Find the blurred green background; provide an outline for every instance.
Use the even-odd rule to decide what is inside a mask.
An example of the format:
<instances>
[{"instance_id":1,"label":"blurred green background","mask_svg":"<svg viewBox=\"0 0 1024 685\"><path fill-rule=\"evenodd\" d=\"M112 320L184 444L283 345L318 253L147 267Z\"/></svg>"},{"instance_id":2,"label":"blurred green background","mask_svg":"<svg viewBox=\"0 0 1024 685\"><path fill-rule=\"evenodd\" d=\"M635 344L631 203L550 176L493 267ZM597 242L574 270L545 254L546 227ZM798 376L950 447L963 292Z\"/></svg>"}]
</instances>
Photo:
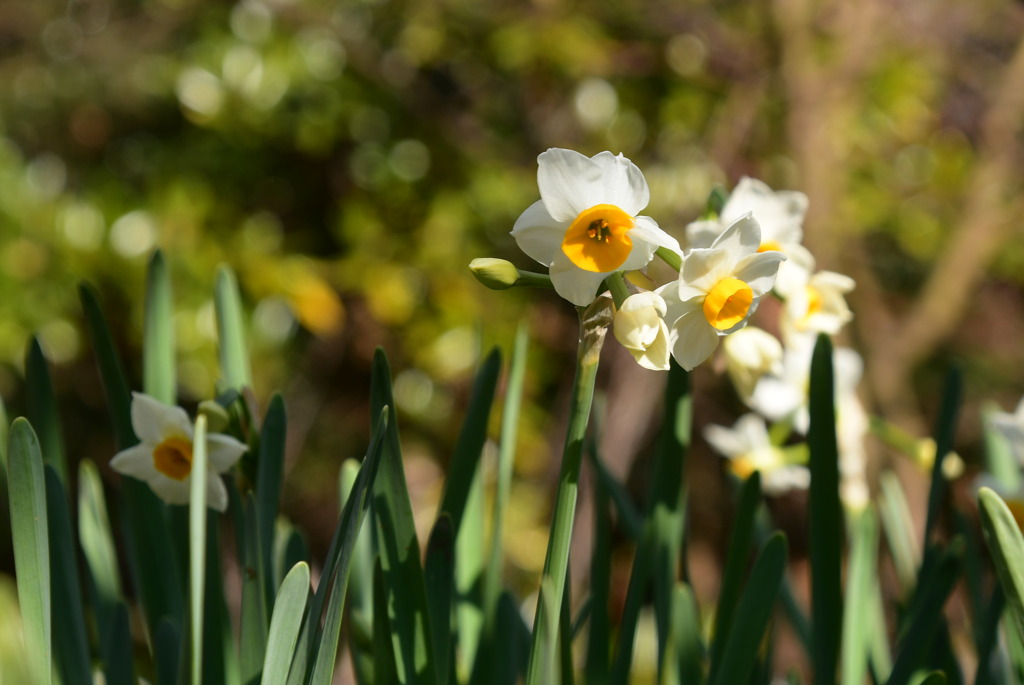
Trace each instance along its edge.
<instances>
[{"instance_id":1,"label":"blurred green background","mask_svg":"<svg viewBox=\"0 0 1024 685\"><path fill-rule=\"evenodd\" d=\"M157 246L167 255L175 288L181 402L189 407L213 393L217 375L212 289L216 264L235 268L248 306L258 398L280 388L291 411L286 509L309 529L314 550L324 546L332 525L339 460L360 455L366 444L368 368L373 348L383 346L391 358L415 506L432 508L478 360L495 343L508 347L519 320L529 322L533 343L512 526L523 537L509 543L512 564L527 588L540 568L576 333L573 308L547 291L485 291L465 268L474 256L501 256L532 270L507 233L520 212L537 199L535 155L551 146L622 152L640 166L652 187L648 214L680 238L713 186L749 175L810 195L805 240L823 267L853 275L855 321L844 337L867 358L862 394L870 409L920 435L928 431L943 370L954 359L965 368L968 402L959 437L969 462L978 440L976 404L987 397L1010 410L1024 389L1024 167L1020 139L1024 110L1024 5L1003 1L764 0L759 2L472 2L465 0L245 0L239 3L192 0L3 0L0 7L0 393L12 417L23 410L22 364L28 338L37 333L52 363L72 457L90 456L102 465L114 450L94 362L83 329L75 285L85 279L97 285L138 389L145 261ZM613 472L625 478L649 434L662 379L609 348L601 381L611 399L604 447ZM721 468L698 439L692 476L710 484L694 501L696 541L721 546ZM742 407L711 363L697 371L697 422L732 423Z\"/></svg>"}]
</instances>

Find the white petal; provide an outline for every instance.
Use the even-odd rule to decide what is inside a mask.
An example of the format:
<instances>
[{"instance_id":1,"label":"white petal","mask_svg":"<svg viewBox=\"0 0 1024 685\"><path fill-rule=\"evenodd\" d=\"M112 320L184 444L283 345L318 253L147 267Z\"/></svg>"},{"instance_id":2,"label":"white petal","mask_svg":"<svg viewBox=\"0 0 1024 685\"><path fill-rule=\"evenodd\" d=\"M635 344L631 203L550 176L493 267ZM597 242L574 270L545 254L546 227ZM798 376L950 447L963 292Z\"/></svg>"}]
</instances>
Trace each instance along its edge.
<instances>
[{"instance_id":1,"label":"white petal","mask_svg":"<svg viewBox=\"0 0 1024 685\"><path fill-rule=\"evenodd\" d=\"M608 274L591 272L579 268L560 250L555 256L549 268L549 272L554 288L560 296L578 306L586 306L592 303L601 284Z\"/></svg>"},{"instance_id":2,"label":"white petal","mask_svg":"<svg viewBox=\"0 0 1024 685\"><path fill-rule=\"evenodd\" d=\"M133 428L138 438L144 443L152 445L158 444L168 437L182 437L192 440L192 428L190 420L184 410L179 407L165 405L154 398L142 393L134 392L132 396L131 417Z\"/></svg>"},{"instance_id":3,"label":"white petal","mask_svg":"<svg viewBox=\"0 0 1024 685\"><path fill-rule=\"evenodd\" d=\"M772 446L771 445L769 434L763 418L752 413L748 413L740 417L736 422L734 426L735 431L742 435L749 449L754 449Z\"/></svg>"},{"instance_id":4,"label":"white petal","mask_svg":"<svg viewBox=\"0 0 1024 685\"><path fill-rule=\"evenodd\" d=\"M770 291L775 281L780 265L786 258L781 252L769 251L750 255L740 260L736 265L733 272L733 276L747 283L753 291L755 297L759 297Z\"/></svg>"},{"instance_id":5,"label":"white petal","mask_svg":"<svg viewBox=\"0 0 1024 685\"><path fill-rule=\"evenodd\" d=\"M703 435L706 441L712 448L720 454L726 457L733 457L742 454L751 448L745 441L742 436L732 429L722 426L714 424L709 424L704 428Z\"/></svg>"},{"instance_id":6,"label":"white petal","mask_svg":"<svg viewBox=\"0 0 1024 685\"><path fill-rule=\"evenodd\" d=\"M682 250L677 240L661 228L652 218L644 216L636 216L633 228L629 231L629 235L634 244L634 251L638 242L643 242L660 247L664 247L682 255Z\"/></svg>"},{"instance_id":7,"label":"white petal","mask_svg":"<svg viewBox=\"0 0 1024 685\"><path fill-rule=\"evenodd\" d=\"M633 163L621 155L617 156L604 152L589 158L577 152L553 147L538 157L538 184L541 197L550 215L557 221L570 222L582 211L599 204L614 204L631 216L638 214L649 202L649 189L641 172Z\"/></svg>"},{"instance_id":8,"label":"white petal","mask_svg":"<svg viewBox=\"0 0 1024 685\"><path fill-rule=\"evenodd\" d=\"M731 276L735 264L727 250L709 249L694 249L687 254L683 261L680 272L679 285L679 298L683 301L705 297L712 287L724 278Z\"/></svg>"},{"instance_id":9,"label":"white petal","mask_svg":"<svg viewBox=\"0 0 1024 685\"><path fill-rule=\"evenodd\" d=\"M780 420L792 414L805 402L804 394L792 385L772 376L764 376L758 382L747 404L756 411L770 420L775 421Z\"/></svg>"},{"instance_id":10,"label":"white petal","mask_svg":"<svg viewBox=\"0 0 1024 685\"><path fill-rule=\"evenodd\" d=\"M680 317L674 324L671 331L672 355L683 368L689 371L709 358L717 346L719 337L716 330L709 324L701 311L691 311Z\"/></svg>"},{"instance_id":11,"label":"white petal","mask_svg":"<svg viewBox=\"0 0 1024 685\"><path fill-rule=\"evenodd\" d=\"M180 481L169 478L157 472L154 477L148 481L151 488L157 495L166 502L172 504L188 504L190 497L190 477Z\"/></svg>"},{"instance_id":12,"label":"white petal","mask_svg":"<svg viewBox=\"0 0 1024 685\"><path fill-rule=\"evenodd\" d=\"M732 257L732 261L736 262L748 255L757 252L761 245L762 240L760 227L757 221L750 215L746 214L737 219L726 227L725 229L712 244L712 248L728 250Z\"/></svg>"},{"instance_id":13,"label":"white petal","mask_svg":"<svg viewBox=\"0 0 1024 685\"><path fill-rule=\"evenodd\" d=\"M670 336L667 325L662 321L654 341L646 349L643 353L631 351L639 365L650 370L665 371L670 368L671 349L669 344Z\"/></svg>"},{"instance_id":14,"label":"white petal","mask_svg":"<svg viewBox=\"0 0 1024 685\"><path fill-rule=\"evenodd\" d=\"M790 465L762 472L762 487L765 494L771 496L778 496L795 489L808 489L811 478L810 470L800 465Z\"/></svg>"},{"instance_id":15,"label":"white petal","mask_svg":"<svg viewBox=\"0 0 1024 685\"><path fill-rule=\"evenodd\" d=\"M124 450L115 455L109 463L110 467L119 473L142 480L149 480L156 472L153 457L153 448L144 444L139 444Z\"/></svg>"},{"instance_id":16,"label":"white petal","mask_svg":"<svg viewBox=\"0 0 1024 685\"><path fill-rule=\"evenodd\" d=\"M697 248L708 248L721 233L724 227L720 221L716 220L703 220L692 222L687 225L685 230L688 249Z\"/></svg>"},{"instance_id":17,"label":"white petal","mask_svg":"<svg viewBox=\"0 0 1024 685\"><path fill-rule=\"evenodd\" d=\"M211 508L219 512L223 512L227 509L228 501L228 494L222 478L218 475L213 473L208 473L206 500L207 507Z\"/></svg>"},{"instance_id":18,"label":"white petal","mask_svg":"<svg viewBox=\"0 0 1024 685\"><path fill-rule=\"evenodd\" d=\"M758 180L744 177L736 186L723 209L721 218L726 224L750 211L762 227L762 240L783 243L799 243L802 239L802 223L808 204L807 196L802 193L794 191L772 191L769 186Z\"/></svg>"},{"instance_id":19,"label":"white petal","mask_svg":"<svg viewBox=\"0 0 1024 685\"><path fill-rule=\"evenodd\" d=\"M207 442L208 458L211 468L218 473L222 473L230 469L248 449L245 444L230 436L217 433L207 435Z\"/></svg>"},{"instance_id":20,"label":"white petal","mask_svg":"<svg viewBox=\"0 0 1024 685\"><path fill-rule=\"evenodd\" d=\"M530 257L545 266L549 266L555 254L561 251L561 246L568 224L556 222L550 215L544 205L543 201L537 201L525 210L516 221L511 233L520 248Z\"/></svg>"}]
</instances>

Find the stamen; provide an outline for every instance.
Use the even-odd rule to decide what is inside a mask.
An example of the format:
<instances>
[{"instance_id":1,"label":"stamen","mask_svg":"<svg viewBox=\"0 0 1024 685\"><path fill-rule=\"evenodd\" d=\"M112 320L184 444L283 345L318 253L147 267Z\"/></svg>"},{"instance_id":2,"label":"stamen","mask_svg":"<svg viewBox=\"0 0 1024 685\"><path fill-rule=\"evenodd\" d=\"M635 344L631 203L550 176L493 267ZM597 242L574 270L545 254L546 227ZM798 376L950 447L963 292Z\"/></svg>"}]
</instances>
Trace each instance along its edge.
<instances>
[{"instance_id":1,"label":"stamen","mask_svg":"<svg viewBox=\"0 0 1024 685\"><path fill-rule=\"evenodd\" d=\"M607 273L617 270L630 254L633 244L627 232L635 226L633 218L615 205L602 204L594 206L580 213L567 229L563 238L562 249L565 255L578 267L586 271Z\"/></svg>"},{"instance_id":2,"label":"stamen","mask_svg":"<svg viewBox=\"0 0 1024 685\"><path fill-rule=\"evenodd\" d=\"M181 481L187 478L190 474L192 466L192 445L189 440L179 437L171 437L166 439L154 448L153 457L155 468L161 473L172 479Z\"/></svg>"}]
</instances>

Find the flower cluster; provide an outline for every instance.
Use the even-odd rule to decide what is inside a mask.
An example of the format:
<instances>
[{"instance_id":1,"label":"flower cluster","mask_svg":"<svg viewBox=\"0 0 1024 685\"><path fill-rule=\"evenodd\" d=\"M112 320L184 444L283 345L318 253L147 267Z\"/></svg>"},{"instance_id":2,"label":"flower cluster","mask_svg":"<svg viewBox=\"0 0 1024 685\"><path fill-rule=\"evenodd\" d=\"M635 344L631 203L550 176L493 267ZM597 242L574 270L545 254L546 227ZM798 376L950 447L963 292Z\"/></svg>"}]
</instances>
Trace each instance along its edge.
<instances>
[{"instance_id":1,"label":"flower cluster","mask_svg":"<svg viewBox=\"0 0 1024 685\"><path fill-rule=\"evenodd\" d=\"M818 333L835 334L853 317L844 296L854 288L853 279L838 273L816 270L815 259L802 244L807 197L796 191L774 191L758 180L743 178L718 210L686 226L679 241L649 217L640 215L651 198L641 170L625 157L606 152L590 157L566 149L549 149L538 157L539 200L525 210L511 229L518 246L529 256L547 268L552 288L575 306L587 307L607 289L615 304L613 335L644 369L668 370L671 359L689 371L711 358L724 339L725 365L739 395L754 413L741 417L733 429L711 425L705 433L708 442L730 460L735 473L761 469L768 490L777 492L807 484L807 474L798 463L806 451L780 448L787 435L807 432L807 386L811 352ZM863 438L868 422L854 390L861 374L861 359L852 349L837 349L835 358L839 435L846 500L856 507L865 503ZM677 271L676 279L645 291L622 277L623 272L643 270L657 255ZM537 283L536 276L507 265L507 273L496 271L491 260L473 264L477 278L494 288ZM764 297L771 295L781 302L779 319L759 328L749 324ZM788 427L772 443L765 420Z\"/></svg>"}]
</instances>

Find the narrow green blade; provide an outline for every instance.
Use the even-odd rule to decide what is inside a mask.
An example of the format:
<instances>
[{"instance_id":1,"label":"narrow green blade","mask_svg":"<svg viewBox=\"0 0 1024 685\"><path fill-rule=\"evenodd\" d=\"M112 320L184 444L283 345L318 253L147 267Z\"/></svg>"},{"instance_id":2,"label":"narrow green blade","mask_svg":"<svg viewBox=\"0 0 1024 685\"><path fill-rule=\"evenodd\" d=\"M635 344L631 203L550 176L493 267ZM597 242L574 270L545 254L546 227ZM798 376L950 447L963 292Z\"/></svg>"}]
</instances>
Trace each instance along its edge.
<instances>
[{"instance_id":1,"label":"narrow green blade","mask_svg":"<svg viewBox=\"0 0 1024 685\"><path fill-rule=\"evenodd\" d=\"M730 685L748 682L756 663L758 652L770 620L775 602L784 575L787 558L787 545L784 535L777 533L769 538L753 567L749 581L739 601L736 615L743 617L743 621L736 624L730 634L725 646L721 663L711 682L717 685Z\"/></svg>"},{"instance_id":2,"label":"narrow green blade","mask_svg":"<svg viewBox=\"0 0 1024 685\"><path fill-rule=\"evenodd\" d=\"M873 510L869 508L862 512L856 520L853 530L853 537L845 599L844 622L842 638L841 682L845 685L862 685L866 679L870 646L877 626L874 621L874 612L868 609L874 606L879 589L877 584L876 565L878 534L877 518Z\"/></svg>"},{"instance_id":3,"label":"narrow green blade","mask_svg":"<svg viewBox=\"0 0 1024 685\"><path fill-rule=\"evenodd\" d=\"M843 520L839 494L839 482L832 344L827 336L820 335L814 349L811 365L809 398L810 426L808 434L811 480L809 495L809 535L811 574L813 639L812 660L815 682L821 685L835 684L842 623L841 565Z\"/></svg>"},{"instance_id":4,"label":"narrow green blade","mask_svg":"<svg viewBox=\"0 0 1024 685\"><path fill-rule=\"evenodd\" d=\"M430 663L433 650L431 636L427 628L428 622L424 580L420 560L420 551L404 472L396 420L389 420L380 473L373 491L376 545L379 551L389 599L387 603L399 681L403 683L432 683L435 678L434 666ZM394 412L389 365L382 351L375 353L371 386L371 415L376 416L385 406Z\"/></svg>"},{"instance_id":5,"label":"narrow green blade","mask_svg":"<svg viewBox=\"0 0 1024 685\"><path fill-rule=\"evenodd\" d=\"M990 488L982 488L979 492L978 498L980 506L982 527L1006 600L1006 604L1013 619L1017 624L1019 632L1024 633L1024 538L1011 512L1002 499Z\"/></svg>"},{"instance_id":6,"label":"narrow green blade","mask_svg":"<svg viewBox=\"0 0 1024 685\"><path fill-rule=\"evenodd\" d=\"M383 571L379 558L374 570L373 588L374 602L372 636L373 669L372 674L372 679L364 685L397 685L399 681L392 639L392 629L389 624L388 597Z\"/></svg>"},{"instance_id":7,"label":"narrow green blade","mask_svg":"<svg viewBox=\"0 0 1024 685\"><path fill-rule=\"evenodd\" d=\"M121 601L121 578L101 480L96 466L90 459L83 459L79 464L78 524L79 539L85 559L87 572L92 590L91 595L101 647L105 649L104 641L109 632L114 610Z\"/></svg>"},{"instance_id":8,"label":"narrow green blade","mask_svg":"<svg viewBox=\"0 0 1024 685\"><path fill-rule=\"evenodd\" d=\"M178 685L181 650L181 637L176 627L169 619L164 619L159 624L155 633L154 644L155 665L158 685ZM125 626L127 627L128 615L127 608L123 607ZM135 683L133 678L131 685Z\"/></svg>"},{"instance_id":9,"label":"narrow green blade","mask_svg":"<svg viewBox=\"0 0 1024 685\"><path fill-rule=\"evenodd\" d=\"M166 508L145 483L127 477L122 480L122 518L132 573L144 608L150 635L154 634L161 618L168 615L179 629L182 620L181 577L177 560L166 541L171 538L166 519ZM138 443L131 422L131 399L122 366L94 290L88 284L81 284L80 294L87 325L94 348L114 426L117 446L121 451Z\"/></svg>"},{"instance_id":10,"label":"narrow green blade","mask_svg":"<svg viewBox=\"0 0 1024 685\"><path fill-rule=\"evenodd\" d=\"M242 584L242 597L239 654L242 683L258 682L265 657L268 637L268 608L266 603L265 588L270 584L265 582L265 575L269 569L265 569L262 562L262 542L258 529L258 505L252 491L246 494L243 508L245 541L244 548L244 570Z\"/></svg>"},{"instance_id":11,"label":"narrow green blade","mask_svg":"<svg viewBox=\"0 0 1024 685\"><path fill-rule=\"evenodd\" d=\"M958 369L953 366L948 374L936 423L935 434L936 452L932 470L924 542L926 548L937 523L946 488L946 480L942 468L945 457L952 451L958 413L962 395L962 376Z\"/></svg>"},{"instance_id":12,"label":"narrow green blade","mask_svg":"<svg viewBox=\"0 0 1024 685\"><path fill-rule=\"evenodd\" d=\"M666 385L663 423L660 431L658 448L656 452L651 484L651 495L648 507L649 517L656 534L655 552L653 575L655 616L658 635L659 667L665 663L665 654L669 647L669 637L674 589L680 575L680 567L686 565L682 557L685 526L684 468L691 437L692 419L692 400L688 372L672 360Z\"/></svg>"},{"instance_id":13,"label":"narrow green blade","mask_svg":"<svg viewBox=\"0 0 1024 685\"><path fill-rule=\"evenodd\" d=\"M36 431L40 442L44 463L53 466L62 483L69 484L67 462L58 411L48 362L42 351L38 338L33 335L28 346L25 364L25 384L27 417Z\"/></svg>"},{"instance_id":14,"label":"narrow green blade","mask_svg":"<svg viewBox=\"0 0 1024 685\"><path fill-rule=\"evenodd\" d=\"M451 517L454 532L458 536L463 514L487 435L488 424L501 365L501 357L498 349L493 349L485 360L476 378L465 418L447 472L446 484L439 513L446 513Z\"/></svg>"},{"instance_id":15,"label":"narrow green blade","mask_svg":"<svg viewBox=\"0 0 1024 685\"><path fill-rule=\"evenodd\" d=\"M384 407L377 420L370 445L349 499L345 502L328 556L322 577L311 607L309 629L314 638L310 643L314 646L312 670L309 680L310 685L328 685L332 681L353 551L368 508L385 455L389 424L389 409ZM322 619L324 628L318 630Z\"/></svg>"},{"instance_id":16,"label":"narrow green blade","mask_svg":"<svg viewBox=\"0 0 1024 685\"><path fill-rule=\"evenodd\" d=\"M982 408L982 419L986 469L1000 484L1004 492L1018 492L1023 484L1021 469L1009 441L1005 435L992 424L993 415L999 411L998 406L993 403L985 403Z\"/></svg>"},{"instance_id":17,"label":"narrow green blade","mask_svg":"<svg viewBox=\"0 0 1024 685\"><path fill-rule=\"evenodd\" d=\"M455 535L453 522L447 513L442 513L436 521L429 538L426 551L424 570L431 632L433 636L433 659L438 685L447 685L453 660L452 615L455 579Z\"/></svg>"},{"instance_id":18,"label":"narrow green blade","mask_svg":"<svg viewBox=\"0 0 1024 685\"><path fill-rule=\"evenodd\" d=\"M103 642L106 646L103 652L105 685L136 685L137 681L135 676L133 658L133 644L128 606L123 602L118 602L113 610L108 634L104 636ZM164 672L158 671L158 685L176 684L176 678L159 678ZM158 629L157 640L155 650L159 658L163 646L160 641L161 636ZM175 640L173 655L176 663L178 656L178 646Z\"/></svg>"},{"instance_id":19,"label":"narrow green blade","mask_svg":"<svg viewBox=\"0 0 1024 685\"><path fill-rule=\"evenodd\" d=\"M262 671L262 684L271 685L286 682L302 623L310 591L310 572L308 564L300 562L287 574L278 591L271 620L264 663Z\"/></svg>"},{"instance_id":20,"label":"narrow green blade","mask_svg":"<svg viewBox=\"0 0 1024 685\"><path fill-rule=\"evenodd\" d=\"M287 419L284 399L276 392L272 397L261 428L257 465L256 498L257 537L260 553L261 576L264 581L265 605L272 611L275 591L273 565L274 533L280 501L283 476Z\"/></svg>"},{"instance_id":21,"label":"narrow green blade","mask_svg":"<svg viewBox=\"0 0 1024 685\"><path fill-rule=\"evenodd\" d=\"M219 353L221 369L227 387L236 390L246 387L252 387L252 374L247 345L241 300L237 280L233 272L229 267L223 265L218 268L215 290L215 304L219 341Z\"/></svg>"},{"instance_id":22,"label":"narrow green blade","mask_svg":"<svg viewBox=\"0 0 1024 685\"><path fill-rule=\"evenodd\" d=\"M176 404L175 341L173 322L173 307L169 273L162 251L157 250L152 254L147 271L143 355L143 388L147 394L168 405Z\"/></svg>"},{"instance_id":23,"label":"narrow green blade","mask_svg":"<svg viewBox=\"0 0 1024 685\"><path fill-rule=\"evenodd\" d=\"M61 682L65 685L92 685L91 663L83 609L83 600L78 577L75 546L66 494L60 477L52 466L47 464L45 470L45 481L51 567L53 646Z\"/></svg>"},{"instance_id":24,"label":"narrow green blade","mask_svg":"<svg viewBox=\"0 0 1024 685\"><path fill-rule=\"evenodd\" d=\"M665 653L666 663L662 665L663 683L684 683L688 685L701 685L704 681L704 662L705 658L698 607L692 588L685 583L680 582L675 585L672 600L669 646Z\"/></svg>"},{"instance_id":25,"label":"narrow green blade","mask_svg":"<svg viewBox=\"0 0 1024 685\"><path fill-rule=\"evenodd\" d=\"M960 575L964 545L962 539L956 538L941 555L936 550L927 554L910 609L910 613L905 622L906 627L899 640L897 657L887 681L888 685L905 685L911 681L914 673L926 666L930 648L937 630L943 625L943 608ZM932 563L930 557L936 559Z\"/></svg>"},{"instance_id":26,"label":"narrow green blade","mask_svg":"<svg viewBox=\"0 0 1024 685\"><path fill-rule=\"evenodd\" d=\"M485 519L482 471L478 468L471 482L464 510L463 521L459 530L456 534L454 559L455 563L454 574L456 601L456 612L455 621L458 628L457 655L456 668L460 674L468 674L473 670L474 662L480 658L481 641L485 628L482 589L485 566L484 525ZM432 601L429 594L431 589L428 584L428 602Z\"/></svg>"},{"instance_id":27,"label":"narrow green blade","mask_svg":"<svg viewBox=\"0 0 1024 685\"><path fill-rule=\"evenodd\" d=\"M590 685L605 685L610 679L611 622L609 614L609 599L611 580L611 522L609 509L610 501L607 489L602 478L594 478L594 544L591 556L590 579L591 605L585 667L586 683ZM596 447L592 441L588 444L588 454L592 457L591 463L597 464Z\"/></svg>"},{"instance_id":28,"label":"narrow green blade","mask_svg":"<svg viewBox=\"0 0 1024 685\"><path fill-rule=\"evenodd\" d=\"M196 420L193 442L193 455L190 482L189 521L189 533L191 644L191 674L193 683L201 683L203 672L203 645L206 556L208 456L206 446L206 417L201 415Z\"/></svg>"},{"instance_id":29,"label":"narrow green blade","mask_svg":"<svg viewBox=\"0 0 1024 685\"><path fill-rule=\"evenodd\" d=\"M51 578L48 517L43 462L40 444L30 423L25 418L18 418L12 423L8 454L8 477L12 534L19 603L21 611L26 653L36 682L48 684L52 682L51 663Z\"/></svg>"},{"instance_id":30,"label":"narrow green blade","mask_svg":"<svg viewBox=\"0 0 1024 685\"><path fill-rule=\"evenodd\" d=\"M880 509L881 518L887 541L904 596L909 596L913 590L916 582L917 570L920 564L920 550L914 541L913 522L903 490L898 478L892 471L886 471L880 475L881 492Z\"/></svg>"},{"instance_id":31,"label":"narrow green blade","mask_svg":"<svg viewBox=\"0 0 1024 685\"><path fill-rule=\"evenodd\" d=\"M724 569L722 583L715 615L715 625L710 654L711 670L713 674L721 660L725 645L730 634L742 583L747 571L751 554L753 533L757 512L761 502L760 473L755 471L741 486L738 503Z\"/></svg>"},{"instance_id":32,"label":"narrow green blade","mask_svg":"<svg viewBox=\"0 0 1024 685\"><path fill-rule=\"evenodd\" d=\"M357 536L352 555L352 568L348 585L349 645L357 683L372 683L374 667L373 640L374 604L374 585L373 581L376 556L372 546L372 526L363 525ZM340 502L344 503L349 499L359 472L359 465L354 459L343 462L339 477Z\"/></svg>"},{"instance_id":33,"label":"narrow green blade","mask_svg":"<svg viewBox=\"0 0 1024 685\"><path fill-rule=\"evenodd\" d=\"M918 685L946 685L947 681L947 675L941 671L932 671L922 678L918 683Z\"/></svg>"}]
</instances>

